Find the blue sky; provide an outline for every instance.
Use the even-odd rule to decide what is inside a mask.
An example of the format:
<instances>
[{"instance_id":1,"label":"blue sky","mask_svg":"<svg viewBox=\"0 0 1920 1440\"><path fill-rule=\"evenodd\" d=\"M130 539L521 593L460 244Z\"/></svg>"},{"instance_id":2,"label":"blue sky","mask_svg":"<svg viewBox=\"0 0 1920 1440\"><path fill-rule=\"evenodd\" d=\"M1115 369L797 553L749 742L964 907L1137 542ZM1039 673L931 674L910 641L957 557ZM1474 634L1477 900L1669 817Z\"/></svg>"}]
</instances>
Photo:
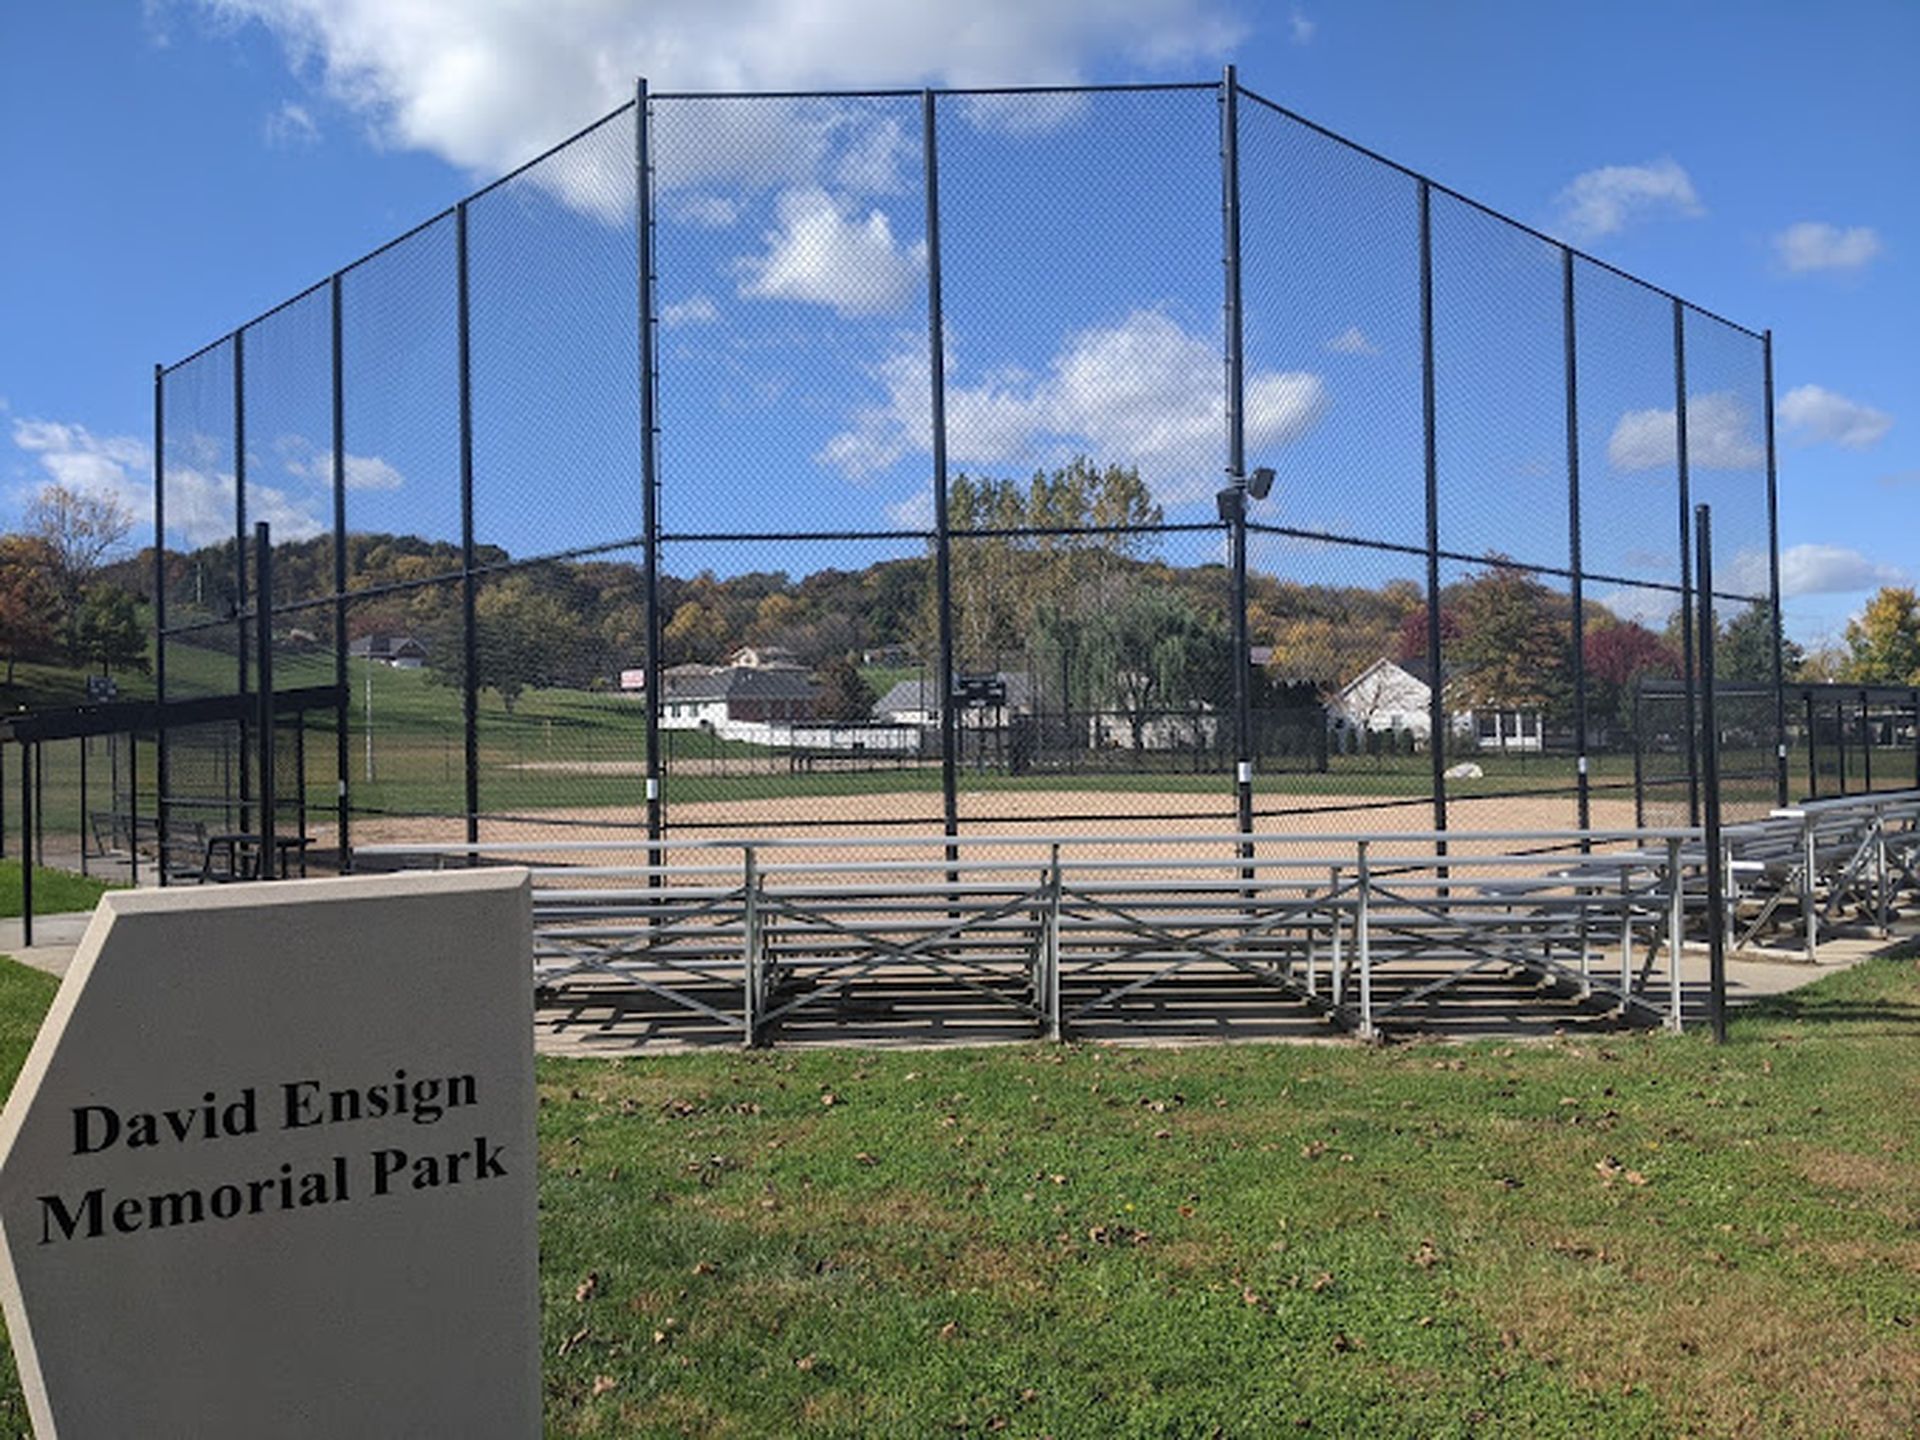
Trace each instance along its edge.
<instances>
[{"instance_id":1,"label":"blue sky","mask_svg":"<svg viewBox=\"0 0 1920 1440\"><path fill-rule=\"evenodd\" d=\"M151 467L151 363L183 357L619 104L640 72L660 91L1213 78L1229 59L1252 90L1744 325L1775 330L1787 624L1803 640L1834 633L1878 583L1913 581L1919 486L1919 198L1913 192L1920 105L1905 65L1920 48L1920 6L1242 6L1207 0L980 1L957 33L928 9L857 0L835 7L477 0L457 7L368 0L156 0L0 10L0 154L17 200L0 232L0 514L55 476L143 497ZM925 346L916 104L877 101L815 106L682 104L660 117L663 465L669 530L880 528L925 517ZM1217 478L1218 261L1211 95L1103 102L1094 114L1035 100L942 106L943 231L955 465L1018 474L1078 449L1139 462L1174 519L1204 519ZM1280 469L1272 521L1419 542L1409 188L1262 113L1244 119L1251 456ZM623 228L620 122L473 207L477 500L482 535L523 554L630 534L631 328L584 297L617 294L632 232ZM1563 565L1554 253L1438 204L1443 544ZM450 225L348 276L350 524L446 532L458 513L450 478ZM1651 576L1678 546L1638 455L1672 406L1657 304L1583 272L1588 565ZM276 374L248 422L255 511L296 532L325 490L321 296L249 336L248 375ZM1701 499L1752 491L1751 346L1690 321L1690 426L1723 460L1695 474ZM1404 566L1274 539L1254 559L1301 580L1381 582ZM913 545L787 552L781 565L857 564ZM217 362L176 393L219 430ZM1730 505L1719 517L1724 569L1758 534ZM689 542L668 563L739 568L738 555ZM1206 558L1206 542L1178 542L1169 559Z\"/></svg>"}]
</instances>

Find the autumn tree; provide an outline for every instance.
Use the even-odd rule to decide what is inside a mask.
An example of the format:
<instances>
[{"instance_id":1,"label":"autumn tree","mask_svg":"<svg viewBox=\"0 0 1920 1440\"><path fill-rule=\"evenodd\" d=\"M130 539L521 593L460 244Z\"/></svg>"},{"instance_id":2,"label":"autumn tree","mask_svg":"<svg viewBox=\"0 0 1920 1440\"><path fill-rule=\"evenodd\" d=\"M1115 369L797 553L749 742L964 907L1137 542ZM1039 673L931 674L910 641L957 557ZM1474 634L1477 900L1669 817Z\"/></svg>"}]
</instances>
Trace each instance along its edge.
<instances>
[{"instance_id":1,"label":"autumn tree","mask_svg":"<svg viewBox=\"0 0 1920 1440\"><path fill-rule=\"evenodd\" d=\"M1565 703L1570 629L1566 605L1531 573L1496 557L1487 569L1459 586L1451 599L1460 632L1447 657L1459 672L1454 680L1456 703L1465 708L1500 711L1551 710Z\"/></svg>"},{"instance_id":2,"label":"autumn tree","mask_svg":"<svg viewBox=\"0 0 1920 1440\"><path fill-rule=\"evenodd\" d=\"M817 674L822 689L816 701L815 712L819 719L839 723L864 723L871 720L877 697L849 655L842 655L826 662Z\"/></svg>"},{"instance_id":3,"label":"autumn tree","mask_svg":"<svg viewBox=\"0 0 1920 1440\"><path fill-rule=\"evenodd\" d=\"M1635 622L1621 622L1593 627L1585 633L1583 649L1590 721L1601 726L1623 726L1628 723L1633 689L1642 678L1674 679L1680 676L1682 662L1679 654L1660 636Z\"/></svg>"},{"instance_id":4,"label":"autumn tree","mask_svg":"<svg viewBox=\"0 0 1920 1440\"><path fill-rule=\"evenodd\" d=\"M85 593L102 565L121 547L132 528L132 515L115 496L78 490L57 483L44 486L29 502L23 516L26 531L46 545L51 582L57 597L59 628L70 654L79 659L76 630Z\"/></svg>"},{"instance_id":5,"label":"autumn tree","mask_svg":"<svg viewBox=\"0 0 1920 1440\"><path fill-rule=\"evenodd\" d=\"M57 561L50 545L38 535L7 534L0 537L0 656L6 660L6 684L13 684L17 661L42 658L51 652L57 639L60 596L55 578Z\"/></svg>"},{"instance_id":6,"label":"autumn tree","mask_svg":"<svg viewBox=\"0 0 1920 1440\"><path fill-rule=\"evenodd\" d=\"M1845 639L1848 655L1843 679L1851 684L1920 685L1920 598L1912 587L1883 587L1869 600L1861 615L1846 624Z\"/></svg>"}]
</instances>

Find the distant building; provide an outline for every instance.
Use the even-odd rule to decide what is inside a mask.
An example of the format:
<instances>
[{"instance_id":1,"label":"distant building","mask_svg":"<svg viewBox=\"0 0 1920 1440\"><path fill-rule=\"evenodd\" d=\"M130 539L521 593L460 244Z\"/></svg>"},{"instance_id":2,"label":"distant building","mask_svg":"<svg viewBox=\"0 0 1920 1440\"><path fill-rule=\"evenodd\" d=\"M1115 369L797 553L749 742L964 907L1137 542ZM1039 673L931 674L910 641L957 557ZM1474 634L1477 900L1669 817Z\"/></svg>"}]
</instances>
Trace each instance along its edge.
<instances>
[{"instance_id":1,"label":"distant building","mask_svg":"<svg viewBox=\"0 0 1920 1440\"><path fill-rule=\"evenodd\" d=\"M410 635L369 634L350 641L346 650L350 659L362 659L384 664L396 669L411 670L422 668L427 658L427 650L423 644Z\"/></svg>"},{"instance_id":2,"label":"distant building","mask_svg":"<svg viewBox=\"0 0 1920 1440\"><path fill-rule=\"evenodd\" d=\"M915 658L909 646L898 644L887 644L862 650L862 663L869 666L888 667L898 667L914 663Z\"/></svg>"},{"instance_id":3,"label":"distant building","mask_svg":"<svg viewBox=\"0 0 1920 1440\"><path fill-rule=\"evenodd\" d=\"M660 724L667 729L712 729L718 731L735 722L793 722L812 719L820 691L798 667L682 666L663 672Z\"/></svg>"},{"instance_id":4,"label":"distant building","mask_svg":"<svg viewBox=\"0 0 1920 1440\"><path fill-rule=\"evenodd\" d=\"M1431 740L1431 675L1425 657L1396 661L1381 657L1342 687L1326 712L1331 728L1387 734L1409 733L1422 747ZM1481 710L1466 708L1451 711L1448 728L1455 742L1471 740L1482 751L1540 751L1544 742L1544 718L1539 708Z\"/></svg>"}]
</instances>

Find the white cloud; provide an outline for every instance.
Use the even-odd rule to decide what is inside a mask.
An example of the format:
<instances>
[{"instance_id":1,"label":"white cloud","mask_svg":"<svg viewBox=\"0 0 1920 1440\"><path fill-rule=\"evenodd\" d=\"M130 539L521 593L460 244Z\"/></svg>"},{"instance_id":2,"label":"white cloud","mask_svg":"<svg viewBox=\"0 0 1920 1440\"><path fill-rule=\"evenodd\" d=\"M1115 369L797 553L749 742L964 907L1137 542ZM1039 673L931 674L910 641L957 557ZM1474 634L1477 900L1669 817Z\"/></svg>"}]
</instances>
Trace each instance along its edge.
<instances>
[{"instance_id":1,"label":"white cloud","mask_svg":"<svg viewBox=\"0 0 1920 1440\"><path fill-rule=\"evenodd\" d=\"M933 83L967 85L1073 81L1102 59L1155 69L1224 59L1245 30L1223 0L974 0L960 24L940 7L898 4L898 0L837 0L832 5L775 0L659 0L640 6L625 0L464 0L456 5L424 0L198 0L204 11L230 21L258 21L279 38L296 73L313 75L332 98L370 120L383 143L432 153L478 175L492 175L631 98L635 76L647 76L655 90L805 90Z\"/></svg>"},{"instance_id":2,"label":"white cloud","mask_svg":"<svg viewBox=\"0 0 1920 1440\"><path fill-rule=\"evenodd\" d=\"M1765 464L1765 451L1757 416L1735 391L1724 391L1688 396L1688 461L1691 469L1753 469ZM1676 466L1676 430L1674 409L1651 408L1623 413L1608 440L1608 458L1614 469L1626 472Z\"/></svg>"},{"instance_id":3,"label":"white cloud","mask_svg":"<svg viewBox=\"0 0 1920 1440\"><path fill-rule=\"evenodd\" d=\"M1071 335L1042 376L1010 368L969 384L949 383L946 392L949 458L957 465L986 466L1031 459L1037 451L1088 452L1102 461L1137 465L1163 504L1180 504L1210 496L1221 483L1225 421L1217 344L1187 332L1159 311L1139 309L1117 324ZM923 350L906 347L876 369L888 400L857 412L850 428L832 437L817 458L856 479L930 448L928 360ZM1258 452L1287 444L1309 430L1329 403L1322 379L1309 372L1257 371L1246 378L1246 436L1250 451Z\"/></svg>"},{"instance_id":4,"label":"white cloud","mask_svg":"<svg viewBox=\"0 0 1920 1440\"><path fill-rule=\"evenodd\" d=\"M695 294L684 300L665 304L661 310L661 323L669 328L712 323L718 319L719 311L713 300L705 294Z\"/></svg>"},{"instance_id":5,"label":"white cloud","mask_svg":"<svg viewBox=\"0 0 1920 1440\"><path fill-rule=\"evenodd\" d=\"M383 457L348 454L344 458L344 485L348 491L394 491L402 488L405 482L402 473ZM284 468L291 474L332 486L333 458L331 452L318 452L305 459L298 458L305 442L292 437L282 448ZM250 498L257 488L250 483Z\"/></svg>"},{"instance_id":6,"label":"white cloud","mask_svg":"<svg viewBox=\"0 0 1920 1440\"><path fill-rule=\"evenodd\" d=\"M12 436L15 447L34 456L49 479L81 491L116 498L144 525L153 513L152 450L147 441L132 436L97 436L80 424L19 418L14 421ZM216 468L221 446L208 437L168 435L169 461L167 483L167 540L170 546L198 546L228 539L234 532L234 475ZM278 540L305 540L324 532L325 528L308 508L275 487L248 484L249 520L269 522Z\"/></svg>"},{"instance_id":7,"label":"white cloud","mask_svg":"<svg viewBox=\"0 0 1920 1440\"><path fill-rule=\"evenodd\" d=\"M1874 561L1857 550L1832 544L1804 543L1785 548L1781 554L1781 589L1783 598L1865 591L1891 584L1905 584L1907 577L1901 569ZM1740 579L1740 592L1764 595L1768 589L1766 556L1745 553L1734 559L1734 575Z\"/></svg>"},{"instance_id":8,"label":"white cloud","mask_svg":"<svg viewBox=\"0 0 1920 1440\"><path fill-rule=\"evenodd\" d=\"M1778 416L1801 443L1829 442L1850 449L1866 449L1878 443L1892 427L1893 418L1885 412L1847 398L1817 385L1807 384L1789 391L1778 401Z\"/></svg>"},{"instance_id":9,"label":"white cloud","mask_svg":"<svg viewBox=\"0 0 1920 1440\"><path fill-rule=\"evenodd\" d=\"M1327 342L1326 348L1329 352L1348 355L1371 356L1380 353L1378 348L1358 326L1351 326Z\"/></svg>"},{"instance_id":10,"label":"white cloud","mask_svg":"<svg viewBox=\"0 0 1920 1440\"><path fill-rule=\"evenodd\" d=\"M888 217L877 208L862 218L847 215L827 192L812 188L783 193L778 205L779 228L764 235L768 253L740 261L742 296L824 304L844 316L871 315L894 310L910 299L924 267L925 245L897 246Z\"/></svg>"},{"instance_id":11,"label":"white cloud","mask_svg":"<svg viewBox=\"0 0 1920 1440\"><path fill-rule=\"evenodd\" d=\"M274 148L289 149L310 146L318 143L321 137L319 128L307 108L293 101L284 101L279 108L268 115L263 126L263 134L267 144Z\"/></svg>"},{"instance_id":12,"label":"white cloud","mask_svg":"<svg viewBox=\"0 0 1920 1440\"><path fill-rule=\"evenodd\" d=\"M670 219L682 223L710 229L728 228L738 219L738 208L734 201L722 196L694 194L680 194L671 197L666 206L666 213Z\"/></svg>"},{"instance_id":13,"label":"white cloud","mask_svg":"<svg viewBox=\"0 0 1920 1440\"><path fill-rule=\"evenodd\" d=\"M1289 18L1289 35L1293 44L1300 47L1309 44L1313 38L1318 25L1296 8L1291 11Z\"/></svg>"},{"instance_id":14,"label":"white cloud","mask_svg":"<svg viewBox=\"0 0 1920 1440\"><path fill-rule=\"evenodd\" d=\"M1556 226L1575 244L1585 244L1616 233L1633 221L1663 214L1694 218L1706 214L1687 172L1669 156L1644 165L1603 167L1581 173L1556 196Z\"/></svg>"},{"instance_id":15,"label":"white cloud","mask_svg":"<svg viewBox=\"0 0 1920 1440\"><path fill-rule=\"evenodd\" d=\"M961 102L962 110L969 124L983 132L1016 138L1057 132L1079 121L1090 112L1090 100L1085 93L1051 92L1038 94L977 95L965 97Z\"/></svg>"},{"instance_id":16,"label":"white cloud","mask_svg":"<svg viewBox=\"0 0 1920 1440\"><path fill-rule=\"evenodd\" d=\"M1649 588L1631 587L1592 596L1595 601L1621 620L1659 631L1663 629L1677 607L1679 597L1669 592Z\"/></svg>"},{"instance_id":17,"label":"white cloud","mask_svg":"<svg viewBox=\"0 0 1920 1440\"><path fill-rule=\"evenodd\" d=\"M1841 229L1829 223L1808 221L1794 224L1774 237L1775 251L1787 270L1793 272L1859 269L1876 257L1882 249L1880 237L1873 228L1864 226Z\"/></svg>"}]
</instances>

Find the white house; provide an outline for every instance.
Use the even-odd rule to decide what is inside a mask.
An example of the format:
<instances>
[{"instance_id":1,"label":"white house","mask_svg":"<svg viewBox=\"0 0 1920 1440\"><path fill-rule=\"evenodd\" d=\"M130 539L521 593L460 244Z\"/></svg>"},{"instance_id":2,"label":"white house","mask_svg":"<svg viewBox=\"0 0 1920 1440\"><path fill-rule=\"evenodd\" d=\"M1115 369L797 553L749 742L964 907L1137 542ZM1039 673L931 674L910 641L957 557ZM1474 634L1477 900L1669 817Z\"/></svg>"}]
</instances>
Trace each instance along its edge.
<instances>
[{"instance_id":1,"label":"white house","mask_svg":"<svg viewBox=\"0 0 1920 1440\"><path fill-rule=\"evenodd\" d=\"M1376 733L1410 733L1418 745L1425 746L1431 737L1431 677L1424 657L1395 661L1382 656L1345 684L1327 708L1331 728ZM1543 746L1543 717L1539 709L1489 710L1458 709L1450 712L1449 727L1454 742L1470 741L1483 751L1540 751Z\"/></svg>"}]
</instances>

